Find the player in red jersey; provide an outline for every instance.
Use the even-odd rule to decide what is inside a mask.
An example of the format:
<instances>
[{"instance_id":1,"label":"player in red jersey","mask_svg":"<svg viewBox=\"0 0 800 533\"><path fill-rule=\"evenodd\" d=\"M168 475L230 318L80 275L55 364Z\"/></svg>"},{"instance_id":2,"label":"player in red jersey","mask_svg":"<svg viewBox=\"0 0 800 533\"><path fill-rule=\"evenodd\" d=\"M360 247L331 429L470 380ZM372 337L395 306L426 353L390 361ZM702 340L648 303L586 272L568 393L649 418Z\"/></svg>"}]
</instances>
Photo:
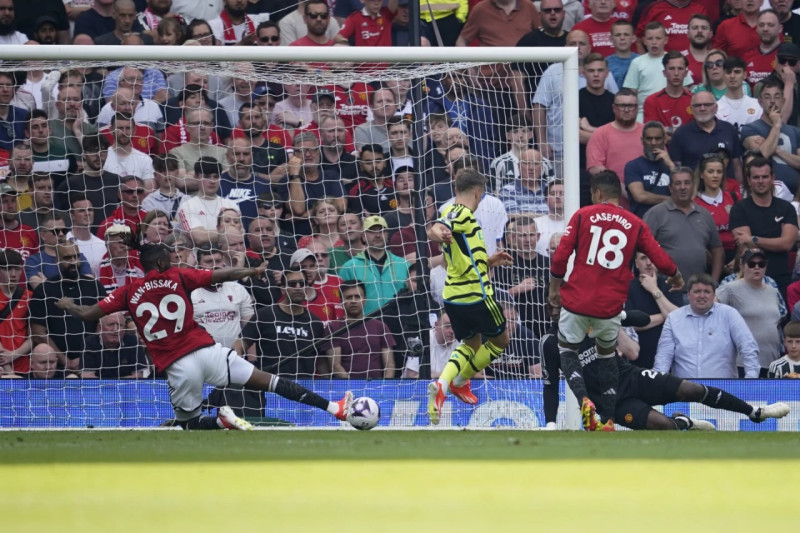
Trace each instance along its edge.
<instances>
[{"instance_id":1,"label":"player in red jersey","mask_svg":"<svg viewBox=\"0 0 800 533\"><path fill-rule=\"evenodd\" d=\"M138 244L137 238L130 238L126 244L140 250L140 260L145 272L145 278L136 279L114 291L103 300L92 306L80 306L67 297L58 301L58 307L86 321L92 321L117 311L127 311L134 321L140 336L144 340L157 370L166 372L171 400L178 422L185 429L252 429L248 422L235 416L229 406L220 408L217 417L200 417L204 382L217 386L243 385L247 388L273 392L291 400L326 410L340 420L346 420L353 394L348 391L340 402L331 402L288 379L259 370L235 352L216 343L208 332L195 322L190 294L192 290L217 283L264 275L266 264L253 268L227 268L211 271L171 267L169 248L162 244Z\"/></svg>"},{"instance_id":2,"label":"player in red jersey","mask_svg":"<svg viewBox=\"0 0 800 533\"><path fill-rule=\"evenodd\" d=\"M630 281L634 278L631 268L636 251L646 254L661 272L669 276L668 281L675 291L683 286L683 280L675 264L657 242L646 224L634 214L619 206L619 199L622 193L619 177L613 171L603 171L592 177L591 184L592 206L583 207L573 215L552 258L549 297L551 305L562 308L558 325L558 338L562 369L572 391L580 401L584 430L614 431L613 417L618 383L618 372L614 358L616 342ZM588 395L578 354L579 345L587 335L596 341L598 355L597 372L602 378L603 402L599 409L607 419L605 424L599 425L595 415L595 406ZM562 281L567 272L568 259L574 251L575 255L573 270L567 282L562 285Z\"/></svg>"}]
</instances>

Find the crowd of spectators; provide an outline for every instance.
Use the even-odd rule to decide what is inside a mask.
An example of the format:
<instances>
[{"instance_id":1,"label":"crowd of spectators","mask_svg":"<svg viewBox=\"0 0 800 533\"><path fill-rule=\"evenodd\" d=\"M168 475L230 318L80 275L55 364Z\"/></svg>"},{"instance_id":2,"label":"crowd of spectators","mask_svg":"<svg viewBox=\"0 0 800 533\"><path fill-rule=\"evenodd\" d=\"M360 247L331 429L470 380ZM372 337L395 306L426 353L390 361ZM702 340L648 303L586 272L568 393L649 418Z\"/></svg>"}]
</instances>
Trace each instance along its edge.
<instances>
[{"instance_id":1,"label":"crowd of spectators","mask_svg":"<svg viewBox=\"0 0 800 533\"><path fill-rule=\"evenodd\" d=\"M550 256L564 231L564 181L580 178L582 206L589 203L589 177L610 170L623 182L624 206L644 219L690 283L684 293L670 293L646 256L638 255L627 306L651 313L651 325L638 331L640 367L693 368L699 378L747 376L785 375L800 354L784 354L780 327L791 318L800 318L800 284L795 259L800 203L800 18L790 0L459 0L420 4L422 46L577 46L580 68L579 117L563 116L563 65L535 62L468 68L419 80L371 81L367 73L347 85L263 82L243 74L226 76L136 66L55 70L0 70L0 378L154 378L146 352L123 314L86 324L67 315L54 304L64 295L88 306L143 272L136 253L123 243L127 233L172 247L174 266L209 269L268 263L265 277L224 284L192 293L195 318L215 339L270 372L304 378L417 378L425 361L435 378L456 346L448 316L440 310L445 265L439 246L424 239L424 228L453 197L452 179L461 168L477 168L487 176L487 193L476 212L490 254L505 248L515 263L492 272L498 300L508 320L512 341L504 356L486 370L485 377L524 378L542 375L537 342L551 326L552 311L546 301ZM213 0L0 0L0 45L239 46L409 46L409 0ZM738 315L747 326L715 353L686 353L677 322L703 323L713 315ZM581 176L563 176L563 120L579 120ZM729 358L717 364L696 365L680 357Z\"/></svg>"}]
</instances>

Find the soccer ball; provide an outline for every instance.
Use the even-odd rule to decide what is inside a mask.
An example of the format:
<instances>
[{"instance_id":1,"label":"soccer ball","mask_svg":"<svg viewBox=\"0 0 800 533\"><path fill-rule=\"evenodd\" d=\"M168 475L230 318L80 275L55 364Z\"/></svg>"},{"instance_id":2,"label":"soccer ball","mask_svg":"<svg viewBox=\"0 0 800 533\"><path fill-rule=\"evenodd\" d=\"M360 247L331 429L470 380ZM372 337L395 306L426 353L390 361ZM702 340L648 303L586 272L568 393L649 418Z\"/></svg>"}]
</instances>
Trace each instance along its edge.
<instances>
[{"instance_id":1,"label":"soccer ball","mask_svg":"<svg viewBox=\"0 0 800 533\"><path fill-rule=\"evenodd\" d=\"M360 430L368 430L377 426L380 419L380 407L372 398L366 397L359 397L354 400L350 409L348 420L353 427Z\"/></svg>"}]
</instances>

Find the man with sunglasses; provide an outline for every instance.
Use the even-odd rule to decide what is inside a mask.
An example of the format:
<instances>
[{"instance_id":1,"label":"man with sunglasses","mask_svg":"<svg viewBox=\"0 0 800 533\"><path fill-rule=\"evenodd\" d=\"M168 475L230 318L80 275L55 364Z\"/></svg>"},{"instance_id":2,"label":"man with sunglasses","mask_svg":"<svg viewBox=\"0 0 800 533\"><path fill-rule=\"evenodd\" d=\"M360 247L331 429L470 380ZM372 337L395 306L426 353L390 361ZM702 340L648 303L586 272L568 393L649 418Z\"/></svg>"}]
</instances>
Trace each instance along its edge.
<instances>
[{"instance_id":1,"label":"man with sunglasses","mask_svg":"<svg viewBox=\"0 0 800 533\"><path fill-rule=\"evenodd\" d=\"M104 239L105 233L109 227L118 224L124 224L131 228L132 232L136 233L138 225L142 223L146 213L141 207L141 203L145 196L146 191L143 180L136 176L126 176L120 180L119 196L120 206L109 215L100 225L97 232L98 238Z\"/></svg>"},{"instance_id":2,"label":"man with sunglasses","mask_svg":"<svg viewBox=\"0 0 800 533\"><path fill-rule=\"evenodd\" d=\"M68 232L63 216L56 213L49 213L43 220L38 229L41 246L39 253L29 256L25 261L24 268L25 276L30 287L34 290L45 280L58 274L57 245L67 243L66 236ZM89 264L84 255L79 253L80 262L79 273L87 276L93 275Z\"/></svg>"},{"instance_id":3,"label":"man with sunglasses","mask_svg":"<svg viewBox=\"0 0 800 533\"><path fill-rule=\"evenodd\" d=\"M291 46L333 46L333 39L340 29L339 23L330 15L330 8L325 0L310 0L299 3L295 11L281 19L280 23L282 44L287 44Z\"/></svg>"},{"instance_id":4,"label":"man with sunglasses","mask_svg":"<svg viewBox=\"0 0 800 533\"><path fill-rule=\"evenodd\" d=\"M280 285L282 294L280 301L272 305L261 307L256 314L245 326L242 333L242 345L247 358L256 358L255 366L278 376L291 376L295 378L312 378L316 375L330 377L330 364L315 342L324 337L324 327L322 322L311 314L304 305L306 298L306 276L300 271L300 266L296 264L281 273Z\"/></svg>"},{"instance_id":5,"label":"man with sunglasses","mask_svg":"<svg viewBox=\"0 0 800 533\"><path fill-rule=\"evenodd\" d=\"M277 22L271 20L269 21L264 21L257 26L256 33L257 37L256 41L256 45L261 46L281 46L281 31Z\"/></svg>"}]
</instances>

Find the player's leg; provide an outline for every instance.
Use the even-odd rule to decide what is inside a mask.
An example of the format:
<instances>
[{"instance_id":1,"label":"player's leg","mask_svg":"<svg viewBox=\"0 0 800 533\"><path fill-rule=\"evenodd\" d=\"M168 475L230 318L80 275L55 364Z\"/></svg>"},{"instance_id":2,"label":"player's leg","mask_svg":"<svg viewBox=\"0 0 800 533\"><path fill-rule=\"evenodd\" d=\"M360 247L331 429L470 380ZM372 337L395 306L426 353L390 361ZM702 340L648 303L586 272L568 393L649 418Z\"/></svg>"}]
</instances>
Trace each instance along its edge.
<instances>
[{"instance_id":1,"label":"player's leg","mask_svg":"<svg viewBox=\"0 0 800 533\"><path fill-rule=\"evenodd\" d=\"M760 407L756 407L721 389L696 383L683 379L677 391L675 401L697 402L715 408L740 413L749 417L754 423L759 423L769 418L782 418L790 412L787 404L781 402Z\"/></svg>"},{"instance_id":2,"label":"player's leg","mask_svg":"<svg viewBox=\"0 0 800 533\"><path fill-rule=\"evenodd\" d=\"M556 422L559 403L559 388L560 356L557 338L555 335L548 335L542 345L542 354L544 363L542 379L543 381L543 406L546 425L546 429L556 429Z\"/></svg>"},{"instance_id":3,"label":"player's leg","mask_svg":"<svg viewBox=\"0 0 800 533\"><path fill-rule=\"evenodd\" d=\"M219 416L201 416L203 396L203 370L201 364L197 361L196 352L192 352L172 364L166 371L170 398L178 423L183 429L192 430L197 429L201 430L226 429Z\"/></svg>"},{"instance_id":4,"label":"player's leg","mask_svg":"<svg viewBox=\"0 0 800 533\"><path fill-rule=\"evenodd\" d=\"M233 351L218 345L198 351L199 356L204 358L206 371L205 381L216 386L243 385L247 388L275 393L288 399L324 410L335 416L338 420L346 420L350 405L352 401L352 394L348 391L343 399L337 402L332 402L320 396L306 388L286 378L282 378L257 369L248 361L241 357Z\"/></svg>"},{"instance_id":5,"label":"player's leg","mask_svg":"<svg viewBox=\"0 0 800 533\"><path fill-rule=\"evenodd\" d=\"M617 392L619 385L619 370L616 358L616 348L621 322L621 314L610 319L594 320L593 327L589 336L595 339L597 354L597 360L595 361L598 386L602 392L602 396L598 398L600 414L605 423L597 428L606 431L613 431L615 407L617 403Z\"/></svg>"},{"instance_id":6,"label":"player's leg","mask_svg":"<svg viewBox=\"0 0 800 533\"><path fill-rule=\"evenodd\" d=\"M475 310L475 318L478 322L476 329L488 339L478 346L474 358L467 367L462 369L454 381L457 386L463 385L473 375L487 367L500 356L508 344L510 339L507 330L507 323L503 311L492 296L488 296Z\"/></svg>"},{"instance_id":7,"label":"player's leg","mask_svg":"<svg viewBox=\"0 0 800 533\"><path fill-rule=\"evenodd\" d=\"M287 399L324 410L341 420L346 420L353 397L351 392L347 391L342 399L336 402L328 400L308 389L289 379L253 368L252 373L244 384L248 388L267 391L277 394ZM231 382L234 380L232 367ZM233 355L239 359L244 360L240 357Z\"/></svg>"},{"instance_id":8,"label":"player's leg","mask_svg":"<svg viewBox=\"0 0 800 533\"><path fill-rule=\"evenodd\" d=\"M583 427L587 431L593 431L597 428L596 409L594 403L589 397L585 382L582 368L578 353L580 344L584 338L590 325L590 320L586 317L581 316L562 309L560 313L558 325L558 342L560 357L561 369L571 390L580 403Z\"/></svg>"}]
</instances>

